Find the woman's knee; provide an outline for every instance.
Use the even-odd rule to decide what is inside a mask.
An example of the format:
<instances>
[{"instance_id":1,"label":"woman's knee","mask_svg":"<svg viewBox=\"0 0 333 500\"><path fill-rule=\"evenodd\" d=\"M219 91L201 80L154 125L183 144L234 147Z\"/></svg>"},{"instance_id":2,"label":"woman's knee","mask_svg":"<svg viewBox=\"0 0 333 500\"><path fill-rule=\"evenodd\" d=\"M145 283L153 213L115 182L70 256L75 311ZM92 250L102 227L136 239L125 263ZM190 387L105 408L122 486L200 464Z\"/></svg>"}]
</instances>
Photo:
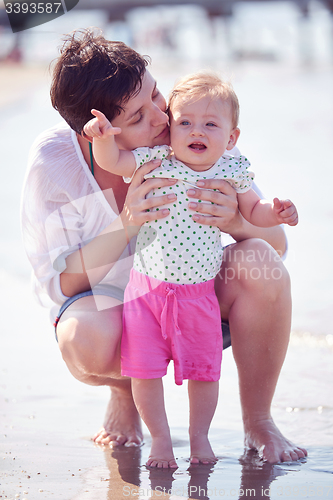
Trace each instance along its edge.
<instances>
[{"instance_id":1,"label":"woman's knee","mask_svg":"<svg viewBox=\"0 0 333 500\"><path fill-rule=\"evenodd\" d=\"M59 345L63 358L71 371L77 370L85 375L104 375L119 371L120 361L120 343L122 331L122 315L121 308L113 308L115 309L96 312L70 311L60 319L57 328L57 333Z\"/></svg>"},{"instance_id":2,"label":"woman's knee","mask_svg":"<svg viewBox=\"0 0 333 500\"><path fill-rule=\"evenodd\" d=\"M269 244L262 240L258 239L249 239L233 245L226 249L220 276L223 285L237 284L235 285L253 293L264 293L267 299L275 297L282 290L287 291L290 287L290 280L289 275L281 259L277 253Z\"/></svg>"}]
</instances>

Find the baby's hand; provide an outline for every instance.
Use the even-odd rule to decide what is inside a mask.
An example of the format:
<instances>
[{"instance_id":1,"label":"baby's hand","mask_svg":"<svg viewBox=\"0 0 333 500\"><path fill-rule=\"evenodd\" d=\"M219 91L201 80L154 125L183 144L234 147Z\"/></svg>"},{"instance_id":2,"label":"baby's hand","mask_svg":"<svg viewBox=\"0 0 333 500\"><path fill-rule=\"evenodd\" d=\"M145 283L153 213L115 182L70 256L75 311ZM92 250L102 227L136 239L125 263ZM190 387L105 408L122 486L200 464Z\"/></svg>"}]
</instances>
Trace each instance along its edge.
<instances>
[{"instance_id":1,"label":"baby's hand","mask_svg":"<svg viewBox=\"0 0 333 500\"><path fill-rule=\"evenodd\" d=\"M273 203L273 210L279 223L284 223L289 225L294 226L298 224L298 215L297 210L294 204L289 200L279 200L278 198L274 198Z\"/></svg>"},{"instance_id":2,"label":"baby's hand","mask_svg":"<svg viewBox=\"0 0 333 500\"><path fill-rule=\"evenodd\" d=\"M85 124L83 130L86 135L95 139L105 139L113 135L117 135L121 133L121 128L117 127L113 127L109 120L105 116L102 112L99 111L92 108L91 112L95 117Z\"/></svg>"}]
</instances>

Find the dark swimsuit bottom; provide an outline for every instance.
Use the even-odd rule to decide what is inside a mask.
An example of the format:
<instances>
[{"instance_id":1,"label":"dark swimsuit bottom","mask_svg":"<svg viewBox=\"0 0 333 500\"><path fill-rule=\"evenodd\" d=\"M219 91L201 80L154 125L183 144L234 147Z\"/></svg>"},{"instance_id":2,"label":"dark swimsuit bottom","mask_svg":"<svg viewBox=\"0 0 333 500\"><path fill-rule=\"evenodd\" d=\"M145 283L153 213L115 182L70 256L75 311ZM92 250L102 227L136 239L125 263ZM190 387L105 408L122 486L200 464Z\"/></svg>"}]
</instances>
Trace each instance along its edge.
<instances>
[{"instance_id":1,"label":"dark swimsuit bottom","mask_svg":"<svg viewBox=\"0 0 333 500\"><path fill-rule=\"evenodd\" d=\"M111 285L100 285L93 289L85 292L79 293L67 299L62 305L57 316L54 324L55 330L55 336L58 341L57 337L56 328L58 323L63 313L76 301L82 298L87 296L98 295L103 295L111 297L123 302L124 295L124 291L121 289ZM223 344L223 349L225 349L231 345L230 333L229 324L223 321L222 320Z\"/></svg>"},{"instance_id":2,"label":"dark swimsuit bottom","mask_svg":"<svg viewBox=\"0 0 333 500\"><path fill-rule=\"evenodd\" d=\"M124 291L117 287L110 285L99 285L94 288L95 289L80 293L79 293L67 299L62 305L57 316L54 324L55 330L55 336L58 341L57 337L56 328L58 323L63 313L76 301L84 297L94 295L103 295L111 297L123 302L124 296ZM231 344L230 332L229 325L227 322L222 321L223 343L223 349L228 348ZM93 159L92 152L92 147L90 142L89 145L90 156L91 170L93 177L94 175Z\"/></svg>"}]
</instances>

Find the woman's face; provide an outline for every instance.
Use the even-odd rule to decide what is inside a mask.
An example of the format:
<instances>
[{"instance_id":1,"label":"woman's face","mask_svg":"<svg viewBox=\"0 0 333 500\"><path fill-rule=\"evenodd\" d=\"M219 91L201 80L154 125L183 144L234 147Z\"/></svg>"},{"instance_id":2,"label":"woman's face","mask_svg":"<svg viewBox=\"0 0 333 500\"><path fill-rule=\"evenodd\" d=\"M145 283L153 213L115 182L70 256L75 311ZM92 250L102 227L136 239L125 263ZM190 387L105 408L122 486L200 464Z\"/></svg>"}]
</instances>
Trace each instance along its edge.
<instances>
[{"instance_id":1,"label":"woman's face","mask_svg":"<svg viewBox=\"0 0 333 500\"><path fill-rule=\"evenodd\" d=\"M142 87L139 93L130 99L125 106L124 111L112 121L112 125L122 129L122 133L116 136L116 141L120 149L132 150L138 147L152 147L164 144L169 144L169 132L168 117L165 112L166 110L166 103L164 98L156 87L156 82L147 70L142 81Z\"/></svg>"}]
</instances>

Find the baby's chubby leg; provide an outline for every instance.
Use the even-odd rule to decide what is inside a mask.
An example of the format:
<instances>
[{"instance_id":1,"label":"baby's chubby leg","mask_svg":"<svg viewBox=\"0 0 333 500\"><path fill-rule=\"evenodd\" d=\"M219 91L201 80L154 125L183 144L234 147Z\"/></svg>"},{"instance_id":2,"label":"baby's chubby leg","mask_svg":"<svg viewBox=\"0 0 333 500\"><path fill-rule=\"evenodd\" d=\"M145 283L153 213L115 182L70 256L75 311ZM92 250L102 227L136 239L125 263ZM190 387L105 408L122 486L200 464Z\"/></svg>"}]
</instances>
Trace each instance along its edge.
<instances>
[{"instance_id":1,"label":"baby's chubby leg","mask_svg":"<svg viewBox=\"0 0 333 500\"><path fill-rule=\"evenodd\" d=\"M178 468L173 453L170 431L165 410L163 384L161 378L155 379L142 379L132 378L132 388L133 396L136 406L141 417L149 429L152 439L152 444L149 458L146 465L151 467L166 468Z\"/></svg>"},{"instance_id":2,"label":"baby's chubby leg","mask_svg":"<svg viewBox=\"0 0 333 500\"><path fill-rule=\"evenodd\" d=\"M209 428L217 406L219 386L219 382L212 382L189 380L188 385L190 412L190 423L189 430L191 454L190 463L196 463L211 464L217 461L210 444L208 437Z\"/></svg>"}]
</instances>

